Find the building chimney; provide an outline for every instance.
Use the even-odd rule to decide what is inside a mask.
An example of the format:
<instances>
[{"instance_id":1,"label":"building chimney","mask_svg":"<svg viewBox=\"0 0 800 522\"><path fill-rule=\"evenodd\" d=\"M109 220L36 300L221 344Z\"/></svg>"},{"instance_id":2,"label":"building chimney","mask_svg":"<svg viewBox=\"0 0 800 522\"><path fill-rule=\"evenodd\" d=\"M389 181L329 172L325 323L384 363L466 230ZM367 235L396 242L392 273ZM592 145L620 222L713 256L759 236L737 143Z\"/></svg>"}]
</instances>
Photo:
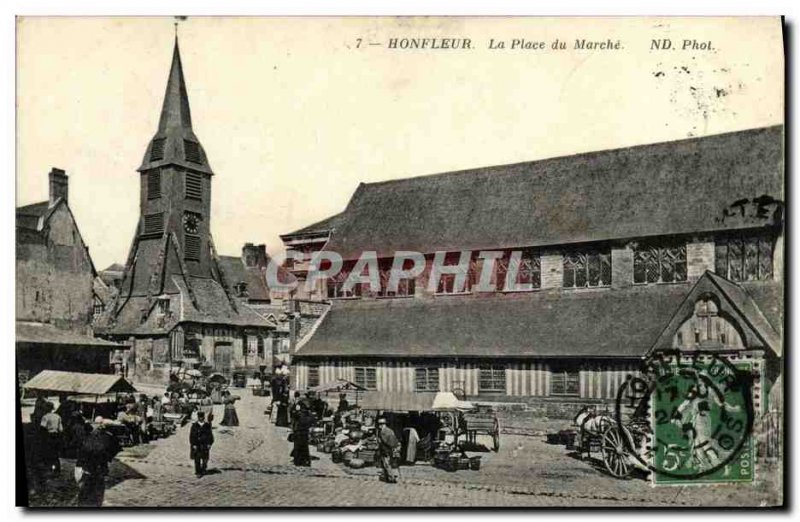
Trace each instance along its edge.
<instances>
[{"instance_id":1,"label":"building chimney","mask_svg":"<svg viewBox=\"0 0 800 522\"><path fill-rule=\"evenodd\" d=\"M66 202L68 201L68 177L64 170L53 167L49 174L49 203L51 207L60 197Z\"/></svg>"},{"instance_id":2,"label":"building chimney","mask_svg":"<svg viewBox=\"0 0 800 522\"><path fill-rule=\"evenodd\" d=\"M266 248L266 244L255 245L252 243L246 243L242 249L242 255L243 261L246 267L257 267L262 268L266 267L267 261Z\"/></svg>"}]
</instances>

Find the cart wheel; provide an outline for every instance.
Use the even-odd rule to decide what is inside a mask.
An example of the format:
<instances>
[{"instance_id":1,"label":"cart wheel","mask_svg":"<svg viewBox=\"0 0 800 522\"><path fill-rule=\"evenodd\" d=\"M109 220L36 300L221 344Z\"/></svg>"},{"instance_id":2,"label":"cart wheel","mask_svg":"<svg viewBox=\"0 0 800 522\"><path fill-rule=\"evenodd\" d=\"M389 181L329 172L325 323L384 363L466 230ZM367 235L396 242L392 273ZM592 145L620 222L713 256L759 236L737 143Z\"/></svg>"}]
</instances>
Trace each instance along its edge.
<instances>
[{"instance_id":1,"label":"cart wheel","mask_svg":"<svg viewBox=\"0 0 800 522\"><path fill-rule=\"evenodd\" d=\"M617 478L626 478L630 473L632 468L628 461L628 457L623 438L624 434L616 426L612 426L605 431L602 437L601 446L603 461L608 472L613 476Z\"/></svg>"},{"instance_id":2,"label":"cart wheel","mask_svg":"<svg viewBox=\"0 0 800 522\"><path fill-rule=\"evenodd\" d=\"M493 440L493 448L495 452L498 452L500 447L500 428L499 421L495 416L492 436Z\"/></svg>"}]
</instances>

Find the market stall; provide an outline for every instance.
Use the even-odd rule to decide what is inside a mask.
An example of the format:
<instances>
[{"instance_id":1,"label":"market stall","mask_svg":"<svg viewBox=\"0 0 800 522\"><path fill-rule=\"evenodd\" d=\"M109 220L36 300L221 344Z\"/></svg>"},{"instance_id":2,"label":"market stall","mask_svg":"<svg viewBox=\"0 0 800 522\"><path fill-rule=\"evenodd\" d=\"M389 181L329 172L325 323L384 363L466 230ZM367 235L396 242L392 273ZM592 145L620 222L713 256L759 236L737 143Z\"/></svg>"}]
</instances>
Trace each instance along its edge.
<instances>
[{"instance_id":1,"label":"market stall","mask_svg":"<svg viewBox=\"0 0 800 522\"><path fill-rule=\"evenodd\" d=\"M431 461L453 469L470 467L470 462L480 457L468 458L460 446L459 439L464 425L462 413L476 410L470 402L460 400L450 392L391 393L380 392L365 392L360 400L356 415L351 417L346 430L334 434L332 454L335 461L356 462L361 466L374 464L378 445L374 435L375 420L382 416L401 442L399 457L400 462L407 464L423 461Z\"/></svg>"},{"instance_id":2,"label":"market stall","mask_svg":"<svg viewBox=\"0 0 800 522\"><path fill-rule=\"evenodd\" d=\"M108 419L108 424L112 425L111 431L115 433L123 444L133 440L130 434L130 429L122 423L114 420L124 397L137 391L132 384L119 375L82 373L51 370L43 370L24 384L23 388L28 392L43 397L58 397L65 433L72 433L72 423L78 418L82 424L84 418L92 420L99 416ZM64 411L67 404L75 405L76 410Z\"/></svg>"}]
</instances>

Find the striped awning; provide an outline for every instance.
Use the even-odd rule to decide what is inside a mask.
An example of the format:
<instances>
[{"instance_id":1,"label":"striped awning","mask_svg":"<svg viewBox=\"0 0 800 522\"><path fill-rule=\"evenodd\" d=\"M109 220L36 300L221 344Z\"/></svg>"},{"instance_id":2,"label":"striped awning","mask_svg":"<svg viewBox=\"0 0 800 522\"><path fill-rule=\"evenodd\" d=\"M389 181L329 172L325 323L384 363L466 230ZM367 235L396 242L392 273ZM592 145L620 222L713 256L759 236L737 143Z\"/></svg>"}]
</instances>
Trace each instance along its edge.
<instances>
[{"instance_id":1,"label":"striped awning","mask_svg":"<svg viewBox=\"0 0 800 522\"><path fill-rule=\"evenodd\" d=\"M58 394L64 393L69 394L83 394L100 395L123 392L132 393L138 391L132 384L119 375L97 374L70 372L51 370L44 370L22 385L26 390Z\"/></svg>"},{"instance_id":2,"label":"striped awning","mask_svg":"<svg viewBox=\"0 0 800 522\"><path fill-rule=\"evenodd\" d=\"M459 409L463 410L472 409L473 405L466 401L460 401L452 392L426 392L404 393L380 392L366 392L358 405L365 410L375 410L400 412L419 411L439 411Z\"/></svg>"}]
</instances>

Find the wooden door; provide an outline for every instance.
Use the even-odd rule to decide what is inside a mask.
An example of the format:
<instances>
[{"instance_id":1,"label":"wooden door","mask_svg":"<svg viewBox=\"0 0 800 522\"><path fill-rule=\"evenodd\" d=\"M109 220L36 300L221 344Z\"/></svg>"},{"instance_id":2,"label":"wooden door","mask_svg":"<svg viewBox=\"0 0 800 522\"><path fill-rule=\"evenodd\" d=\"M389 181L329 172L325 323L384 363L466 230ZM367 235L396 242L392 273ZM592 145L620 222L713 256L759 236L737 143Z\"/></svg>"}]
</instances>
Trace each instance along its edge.
<instances>
[{"instance_id":1,"label":"wooden door","mask_svg":"<svg viewBox=\"0 0 800 522\"><path fill-rule=\"evenodd\" d=\"M216 343L214 350L214 370L221 373L226 377L230 377L231 371L231 367L232 347L231 343Z\"/></svg>"}]
</instances>

